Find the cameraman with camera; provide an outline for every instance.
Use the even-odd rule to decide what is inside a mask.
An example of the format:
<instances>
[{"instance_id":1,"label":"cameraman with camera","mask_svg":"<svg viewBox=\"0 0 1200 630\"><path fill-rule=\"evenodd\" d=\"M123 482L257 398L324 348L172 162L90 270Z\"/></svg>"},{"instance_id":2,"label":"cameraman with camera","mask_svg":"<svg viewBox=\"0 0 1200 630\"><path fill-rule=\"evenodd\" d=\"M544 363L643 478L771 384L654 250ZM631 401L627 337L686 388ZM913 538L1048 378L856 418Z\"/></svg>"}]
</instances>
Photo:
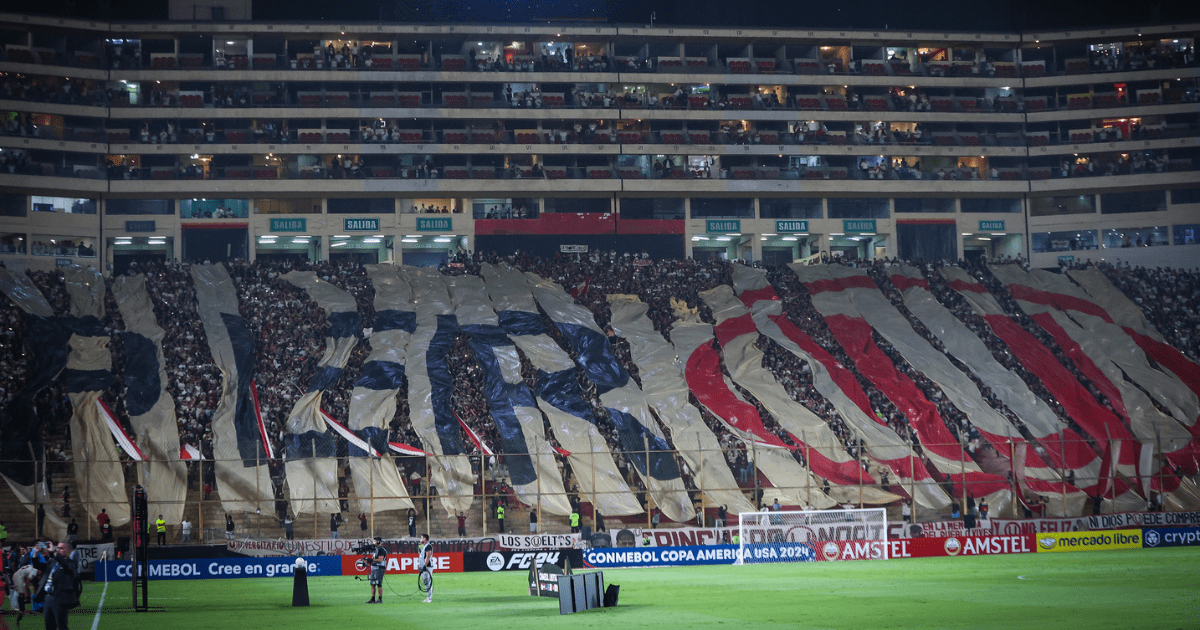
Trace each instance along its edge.
<instances>
[{"instance_id":1,"label":"cameraman with camera","mask_svg":"<svg viewBox=\"0 0 1200 630\"><path fill-rule=\"evenodd\" d=\"M47 630L66 630L68 626L68 612L79 605L78 564L78 556L72 543L63 541L58 544L51 563L40 584L35 600L44 602L45 626Z\"/></svg>"},{"instance_id":2,"label":"cameraman with camera","mask_svg":"<svg viewBox=\"0 0 1200 630\"><path fill-rule=\"evenodd\" d=\"M369 580L371 588L371 599L366 602L368 604L383 603L383 592L382 587L387 561L387 552L382 543L383 541L381 537L374 537L374 545L371 551L371 557L368 562L371 568ZM375 596L378 589L378 598Z\"/></svg>"}]
</instances>

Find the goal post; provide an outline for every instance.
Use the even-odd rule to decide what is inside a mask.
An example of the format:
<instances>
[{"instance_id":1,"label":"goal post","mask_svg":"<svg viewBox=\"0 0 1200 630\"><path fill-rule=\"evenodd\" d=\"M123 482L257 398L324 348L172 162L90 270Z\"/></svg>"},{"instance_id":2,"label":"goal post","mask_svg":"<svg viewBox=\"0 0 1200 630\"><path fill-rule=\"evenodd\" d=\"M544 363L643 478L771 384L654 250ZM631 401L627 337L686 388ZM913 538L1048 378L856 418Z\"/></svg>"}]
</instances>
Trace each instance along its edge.
<instances>
[{"instance_id":1,"label":"goal post","mask_svg":"<svg viewBox=\"0 0 1200 630\"><path fill-rule=\"evenodd\" d=\"M744 512L738 514L739 550L737 564L796 562L820 560L887 559L887 515L884 507L841 510L780 511Z\"/></svg>"}]
</instances>

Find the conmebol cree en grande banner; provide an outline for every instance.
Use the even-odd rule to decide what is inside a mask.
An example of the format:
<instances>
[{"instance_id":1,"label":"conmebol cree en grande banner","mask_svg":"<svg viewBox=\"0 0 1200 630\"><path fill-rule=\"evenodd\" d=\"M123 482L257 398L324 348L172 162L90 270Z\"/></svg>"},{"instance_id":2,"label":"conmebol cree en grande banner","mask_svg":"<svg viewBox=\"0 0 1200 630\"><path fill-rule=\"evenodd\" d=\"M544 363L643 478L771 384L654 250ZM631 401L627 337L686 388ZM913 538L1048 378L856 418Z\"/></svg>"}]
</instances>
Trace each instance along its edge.
<instances>
[{"instance_id":1,"label":"conmebol cree en grande banner","mask_svg":"<svg viewBox=\"0 0 1200 630\"><path fill-rule=\"evenodd\" d=\"M149 560L148 568L151 580L210 579L226 579L250 577L284 577L293 575L295 558L212 558L206 559L171 560ZM308 574L316 576L342 576L342 556L314 556L303 558ZM132 564L127 561L112 561L107 560L96 563L96 580L121 581L131 580Z\"/></svg>"}]
</instances>

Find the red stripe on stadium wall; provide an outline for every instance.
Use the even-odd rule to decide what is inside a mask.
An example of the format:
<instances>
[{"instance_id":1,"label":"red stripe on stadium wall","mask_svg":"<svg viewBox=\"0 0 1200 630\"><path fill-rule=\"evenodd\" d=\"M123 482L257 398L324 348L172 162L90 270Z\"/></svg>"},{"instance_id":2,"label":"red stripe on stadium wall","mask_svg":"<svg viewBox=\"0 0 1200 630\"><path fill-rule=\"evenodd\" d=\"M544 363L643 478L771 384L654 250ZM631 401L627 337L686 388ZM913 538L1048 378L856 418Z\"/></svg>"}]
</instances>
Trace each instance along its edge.
<instances>
[{"instance_id":1,"label":"red stripe on stadium wall","mask_svg":"<svg viewBox=\"0 0 1200 630\"><path fill-rule=\"evenodd\" d=\"M609 213L545 213L534 219L479 219L475 221L476 235L516 235L529 234L552 235L614 234L683 234L685 231L684 220L628 219L620 219L617 215Z\"/></svg>"},{"instance_id":2,"label":"red stripe on stadium wall","mask_svg":"<svg viewBox=\"0 0 1200 630\"><path fill-rule=\"evenodd\" d=\"M485 219L475 220L476 235L512 235L539 234L543 235L566 234L578 235L591 234L616 234L616 215L609 213L544 213L534 219Z\"/></svg>"},{"instance_id":3,"label":"red stripe on stadium wall","mask_svg":"<svg viewBox=\"0 0 1200 630\"><path fill-rule=\"evenodd\" d=\"M622 219L618 217L616 221L616 230L618 234L684 234L685 230L684 220L648 219Z\"/></svg>"}]
</instances>

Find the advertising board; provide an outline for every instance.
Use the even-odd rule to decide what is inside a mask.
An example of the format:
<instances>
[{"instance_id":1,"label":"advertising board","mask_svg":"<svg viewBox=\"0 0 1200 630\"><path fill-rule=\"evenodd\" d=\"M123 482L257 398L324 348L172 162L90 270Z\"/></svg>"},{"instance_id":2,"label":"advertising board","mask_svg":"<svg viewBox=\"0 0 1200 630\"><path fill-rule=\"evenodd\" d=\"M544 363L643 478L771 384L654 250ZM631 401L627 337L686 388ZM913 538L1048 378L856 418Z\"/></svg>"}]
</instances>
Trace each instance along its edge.
<instances>
[{"instance_id":1,"label":"advertising board","mask_svg":"<svg viewBox=\"0 0 1200 630\"><path fill-rule=\"evenodd\" d=\"M1133 549L1142 548L1142 530L1112 530L1110 531L1046 533L1036 535L1038 553L1051 552L1067 552L1120 549Z\"/></svg>"}]
</instances>

